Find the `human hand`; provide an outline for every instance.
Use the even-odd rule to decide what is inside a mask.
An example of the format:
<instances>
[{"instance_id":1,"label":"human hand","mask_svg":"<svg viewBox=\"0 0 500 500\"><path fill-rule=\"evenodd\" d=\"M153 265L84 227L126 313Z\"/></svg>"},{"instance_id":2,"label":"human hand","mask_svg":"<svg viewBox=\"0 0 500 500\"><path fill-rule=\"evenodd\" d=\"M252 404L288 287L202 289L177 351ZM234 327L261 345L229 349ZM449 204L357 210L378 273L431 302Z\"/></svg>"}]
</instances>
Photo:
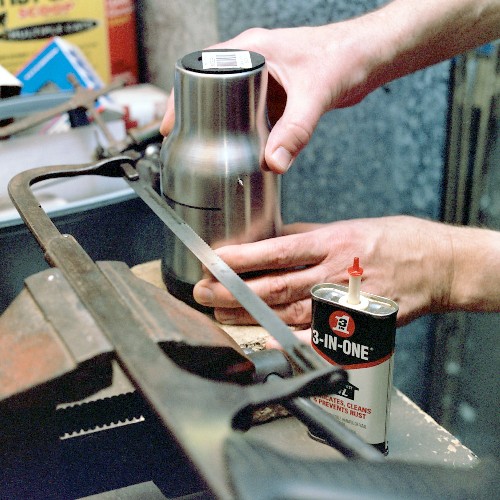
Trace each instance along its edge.
<instances>
[{"instance_id":1,"label":"human hand","mask_svg":"<svg viewBox=\"0 0 500 500\"><path fill-rule=\"evenodd\" d=\"M374 86L369 87L364 80L365 67L360 54L366 45L360 42L359 31L347 26L349 22L313 28L307 27L270 30L258 28L251 29L224 43L210 47L210 49L225 48L251 50L264 55L270 75L268 93L268 111L272 127L265 149L265 158L267 166L277 173L285 173L295 158L308 142L322 114L333 108L352 105L360 101ZM173 100L171 94L160 132L166 135L172 130L175 118ZM354 33L358 41L354 42Z\"/></svg>"},{"instance_id":2,"label":"human hand","mask_svg":"<svg viewBox=\"0 0 500 500\"><path fill-rule=\"evenodd\" d=\"M226 263L238 273L257 273L246 279L247 284L288 324L307 325L311 322L311 307L310 290L313 285L324 282L345 283L349 280L346 270L357 255L364 270L362 286L363 291L392 299L399 304L398 325L402 325L423 314L447 309L453 273L452 266L452 252L450 247L449 226L408 216L389 217L335 222L327 225L311 224L296 224L285 226L285 236L252 243L222 247L216 251ZM210 276L195 285L193 294L196 301L203 305L215 307L215 318L223 323L234 324L251 324L255 322L225 288Z\"/></svg>"}]
</instances>

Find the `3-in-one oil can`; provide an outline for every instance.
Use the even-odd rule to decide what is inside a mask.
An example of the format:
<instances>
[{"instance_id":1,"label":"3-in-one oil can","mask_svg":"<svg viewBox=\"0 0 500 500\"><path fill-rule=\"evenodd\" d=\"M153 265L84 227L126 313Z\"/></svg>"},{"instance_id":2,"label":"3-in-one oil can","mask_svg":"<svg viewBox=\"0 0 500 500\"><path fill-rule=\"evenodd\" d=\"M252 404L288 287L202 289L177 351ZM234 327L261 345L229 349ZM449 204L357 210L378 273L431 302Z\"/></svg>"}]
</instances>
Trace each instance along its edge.
<instances>
[{"instance_id":1,"label":"3-in-one oil can","mask_svg":"<svg viewBox=\"0 0 500 500\"><path fill-rule=\"evenodd\" d=\"M314 402L330 413L334 414L339 420L365 440L384 453L388 452L387 430L389 417L395 340L397 305L393 300L357 291L359 304L352 305L347 301L352 284L348 287L335 284L318 284L312 288L312 348L331 364L339 365L348 371L348 382L338 389L337 393L313 398Z\"/></svg>"}]
</instances>

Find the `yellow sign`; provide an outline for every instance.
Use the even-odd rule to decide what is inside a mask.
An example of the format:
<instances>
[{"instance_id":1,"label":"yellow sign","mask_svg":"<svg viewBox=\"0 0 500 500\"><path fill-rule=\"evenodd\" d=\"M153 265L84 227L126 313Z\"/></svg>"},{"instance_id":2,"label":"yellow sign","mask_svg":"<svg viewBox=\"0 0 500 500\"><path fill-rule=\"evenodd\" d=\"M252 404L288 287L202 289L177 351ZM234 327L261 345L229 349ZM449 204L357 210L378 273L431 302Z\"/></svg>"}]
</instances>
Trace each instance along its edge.
<instances>
[{"instance_id":1,"label":"yellow sign","mask_svg":"<svg viewBox=\"0 0 500 500\"><path fill-rule=\"evenodd\" d=\"M13 74L17 74L54 36L63 38L72 44L80 48L91 65L104 82L109 82L111 78L111 71L107 21L105 0L0 0L0 64Z\"/></svg>"}]
</instances>

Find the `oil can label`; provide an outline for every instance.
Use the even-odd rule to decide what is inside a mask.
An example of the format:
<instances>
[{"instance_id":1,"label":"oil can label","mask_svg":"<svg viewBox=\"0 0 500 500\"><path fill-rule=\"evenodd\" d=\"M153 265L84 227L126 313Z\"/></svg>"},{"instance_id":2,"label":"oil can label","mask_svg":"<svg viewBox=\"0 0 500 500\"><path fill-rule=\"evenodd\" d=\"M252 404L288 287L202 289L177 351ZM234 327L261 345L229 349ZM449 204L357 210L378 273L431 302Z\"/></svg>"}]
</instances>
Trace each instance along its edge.
<instances>
[{"instance_id":1,"label":"oil can label","mask_svg":"<svg viewBox=\"0 0 500 500\"><path fill-rule=\"evenodd\" d=\"M371 444L387 443L387 429L390 406L390 393L391 389L393 357L382 363L370 368L349 370L349 379L333 394L316 397L312 397L313 401L330 413L334 414L339 421L355 432L367 442Z\"/></svg>"},{"instance_id":2,"label":"oil can label","mask_svg":"<svg viewBox=\"0 0 500 500\"><path fill-rule=\"evenodd\" d=\"M348 381L338 387L336 393L312 398L317 403L369 443L380 445L385 451L387 440L387 427L392 386L393 356L395 340L395 313L384 317L376 317L368 312L355 310L340 304L313 300L313 315L311 343L314 350L331 364L339 365L348 371Z\"/></svg>"}]
</instances>

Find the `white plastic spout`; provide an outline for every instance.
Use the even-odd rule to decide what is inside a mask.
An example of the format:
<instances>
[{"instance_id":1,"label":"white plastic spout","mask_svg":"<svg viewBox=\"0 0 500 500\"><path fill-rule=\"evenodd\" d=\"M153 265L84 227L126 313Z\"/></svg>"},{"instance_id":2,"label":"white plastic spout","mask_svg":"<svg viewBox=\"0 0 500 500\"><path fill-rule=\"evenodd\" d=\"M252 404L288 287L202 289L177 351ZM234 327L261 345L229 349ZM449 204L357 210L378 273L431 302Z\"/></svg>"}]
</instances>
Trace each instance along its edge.
<instances>
[{"instance_id":1,"label":"white plastic spout","mask_svg":"<svg viewBox=\"0 0 500 500\"><path fill-rule=\"evenodd\" d=\"M369 303L368 299L361 294L361 283L363 271L359 264L359 258L354 256L353 266L349 267L347 270L349 274L349 283L347 295L343 296L339 301L340 304L347 305L355 309L365 309L368 307Z\"/></svg>"}]
</instances>

